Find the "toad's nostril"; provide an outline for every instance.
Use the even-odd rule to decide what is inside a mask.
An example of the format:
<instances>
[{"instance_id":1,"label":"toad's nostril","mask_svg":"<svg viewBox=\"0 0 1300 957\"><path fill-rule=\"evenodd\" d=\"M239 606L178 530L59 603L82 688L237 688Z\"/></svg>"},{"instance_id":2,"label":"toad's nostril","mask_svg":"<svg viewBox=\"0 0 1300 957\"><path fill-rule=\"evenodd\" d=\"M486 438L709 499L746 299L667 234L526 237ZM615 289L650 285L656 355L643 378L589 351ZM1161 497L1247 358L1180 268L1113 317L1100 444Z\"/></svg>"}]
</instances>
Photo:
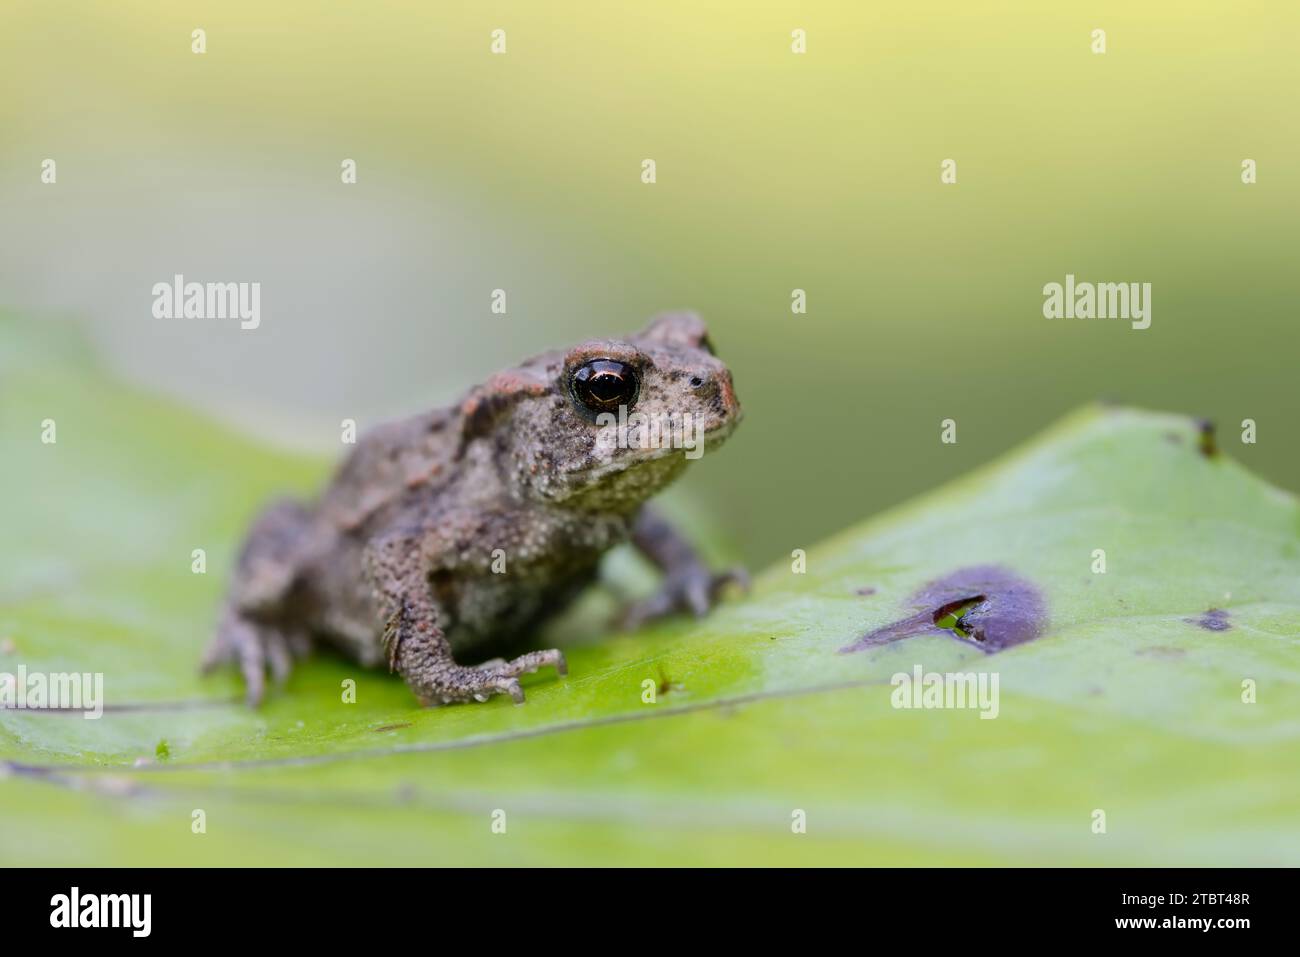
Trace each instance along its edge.
<instances>
[{"instance_id":1,"label":"toad's nostril","mask_svg":"<svg viewBox=\"0 0 1300 957\"><path fill-rule=\"evenodd\" d=\"M695 389L699 389L705 384L705 380L698 376L692 376L689 381L690 386Z\"/></svg>"}]
</instances>

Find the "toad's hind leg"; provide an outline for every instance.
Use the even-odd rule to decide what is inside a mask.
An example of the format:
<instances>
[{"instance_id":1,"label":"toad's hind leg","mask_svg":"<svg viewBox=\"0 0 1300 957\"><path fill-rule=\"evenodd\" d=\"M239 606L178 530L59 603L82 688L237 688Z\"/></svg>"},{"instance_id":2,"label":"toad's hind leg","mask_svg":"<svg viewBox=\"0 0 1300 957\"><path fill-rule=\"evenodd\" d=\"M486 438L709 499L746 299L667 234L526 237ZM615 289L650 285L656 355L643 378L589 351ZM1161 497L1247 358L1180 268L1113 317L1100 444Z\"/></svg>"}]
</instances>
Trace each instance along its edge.
<instances>
[{"instance_id":1,"label":"toad's hind leg","mask_svg":"<svg viewBox=\"0 0 1300 957\"><path fill-rule=\"evenodd\" d=\"M262 512L254 523L241 550L228 595L229 603L243 613L261 617L272 616L281 611L312 542L314 525L311 511L301 503L291 500L283 500L272 504Z\"/></svg>"},{"instance_id":2,"label":"toad's hind leg","mask_svg":"<svg viewBox=\"0 0 1300 957\"><path fill-rule=\"evenodd\" d=\"M267 669L276 684L282 684L292 668L293 659L309 652L311 643L306 630L289 621L286 605L311 534L311 513L298 502L281 501L267 508L256 520L240 555L214 638L203 657L202 668L207 672L224 663L238 663L243 676L249 704L258 705L264 696Z\"/></svg>"},{"instance_id":3,"label":"toad's hind leg","mask_svg":"<svg viewBox=\"0 0 1300 957\"><path fill-rule=\"evenodd\" d=\"M265 696L267 671L276 687L283 685L291 672L294 658L304 656L312 645L306 633L250 619L228 605L223 611L216 635L203 656L202 671L208 672L223 664L236 663L244 679L246 699L251 706L258 706Z\"/></svg>"}]
</instances>

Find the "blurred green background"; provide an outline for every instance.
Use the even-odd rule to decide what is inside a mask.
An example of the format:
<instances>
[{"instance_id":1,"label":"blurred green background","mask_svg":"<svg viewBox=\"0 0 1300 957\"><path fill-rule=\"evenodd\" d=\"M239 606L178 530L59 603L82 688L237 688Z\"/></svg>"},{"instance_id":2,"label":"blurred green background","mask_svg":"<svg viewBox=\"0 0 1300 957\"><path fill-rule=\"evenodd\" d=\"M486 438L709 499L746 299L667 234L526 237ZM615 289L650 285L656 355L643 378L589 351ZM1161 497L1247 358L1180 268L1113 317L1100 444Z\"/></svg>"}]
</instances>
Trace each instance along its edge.
<instances>
[{"instance_id":1,"label":"blurred green background","mask_svg":"<svg viewBox=\"0 0 1300 957\"><path fill-rule=\"evenodd\" d=\"M285 445L334 452L342 417L366 423L447 402L469 384L537 349L637 328L650 313L683 306L701 311L732 368L749 419L724 452L699 464L685 486L758 566L994 457L1079 403L1099 396L1217 418L1233 455L1275 482L1296 489L1295 275L1300 8L1288 3L731 3L215 3L56 3L7 0L0 15L0 209L0 306L47 321L86 324L119 372ZM150 286L179 272L196 281L261 281L262 327L152 318ZM1041 287L1070 273L1083 280L1152 282L1153 325L1043 319ZM1259 445L1240 446L1237 422L1258 421ZM958 445L939 443L939 421L957 419ZM939 162L957 159L958 184L940 185ZM489 313L492 289L508 290L508 315ZM39 182L42 159L58 161L57 186ZM790 313L791 289L807 290L808 314ZM494 28L507 30L507 55L488 52ZM359 183L340 183L342 159L357 160ZM1259 183L1240 183L1242 159L1257 160ZM807 55L789 52L794 28L807 30ZM1107 54L1090 52L1092 29L1107 30ZM207 30L207 54L191 53L191 30ZM657 184L640 182L642 159L657 161Z\"/></svg>"}]
</instances>

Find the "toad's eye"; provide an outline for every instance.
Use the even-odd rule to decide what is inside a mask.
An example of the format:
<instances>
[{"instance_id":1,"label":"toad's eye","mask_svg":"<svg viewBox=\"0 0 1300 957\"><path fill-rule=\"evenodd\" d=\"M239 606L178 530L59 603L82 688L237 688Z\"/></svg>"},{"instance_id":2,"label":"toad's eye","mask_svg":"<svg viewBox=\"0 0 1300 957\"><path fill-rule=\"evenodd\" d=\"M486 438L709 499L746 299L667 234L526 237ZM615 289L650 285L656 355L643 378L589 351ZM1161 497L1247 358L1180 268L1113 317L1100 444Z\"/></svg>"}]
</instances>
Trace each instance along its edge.
<instances>
[{"instance_id":1,"label":"toad's eye","mask_svg":"<svg viewBox=\"0 0 1300 957\"><path fill-rule=\"evenodd\" d=\"M637 398L640 384L638 371L629 364L610 359L595 359L582 364L571 373L570 388L575 400L591 413L616 412L620 406L626 406L630 410Z\"/></svg>"}]
</instances>

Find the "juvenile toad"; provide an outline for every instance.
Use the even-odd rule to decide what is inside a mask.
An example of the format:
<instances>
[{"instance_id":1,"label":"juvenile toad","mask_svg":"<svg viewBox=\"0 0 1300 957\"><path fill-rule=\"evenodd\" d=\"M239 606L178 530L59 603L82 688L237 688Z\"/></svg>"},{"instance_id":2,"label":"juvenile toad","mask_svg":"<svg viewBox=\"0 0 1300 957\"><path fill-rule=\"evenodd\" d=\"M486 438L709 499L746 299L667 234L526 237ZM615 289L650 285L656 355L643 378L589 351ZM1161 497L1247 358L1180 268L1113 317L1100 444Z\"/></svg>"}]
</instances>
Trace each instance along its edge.
<instances>
[{"instance_id":1,"label":"juvenile toad","mask_svg":"<svg viewBox=\"0 0 1300 957\"><path fill-rule=\"evenodd\" d=\"M257 518L242 549L205 667L237 662L252 705L263 699L267 673L278 683L288 675L293 661L319 641L335 645L367 667L388 662L423 703L479 700L504 692L523 702L518 675L549 665L565 674L565 657L555 648L475 665L458 664L489 639L521 634L566 605L595 576L602 553L629 539L665 574L661 591L628 612L631 624L681 609L704 615L725 582L745 579L740 569L714 573L646 501L680 474L690 459L674 436L702 435L706 451L724 442L742 417L729 370L712 352L704 323L692 313L656 317L642 332L626 339L592 340L567 351L541 354L471 390L459 404L377 428L361 439L317 501L274 503Z\"/></svg>"}]
</instances>

